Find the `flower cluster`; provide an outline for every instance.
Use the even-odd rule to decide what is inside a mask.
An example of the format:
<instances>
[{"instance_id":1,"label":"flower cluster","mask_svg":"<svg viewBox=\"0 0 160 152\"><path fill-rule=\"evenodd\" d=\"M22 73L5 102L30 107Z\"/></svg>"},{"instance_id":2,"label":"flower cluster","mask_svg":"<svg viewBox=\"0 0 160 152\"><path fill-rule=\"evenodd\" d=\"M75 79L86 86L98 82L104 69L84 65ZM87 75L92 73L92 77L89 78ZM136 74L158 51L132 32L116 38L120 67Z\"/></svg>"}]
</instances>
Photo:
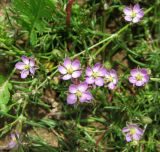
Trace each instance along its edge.
<instances>
[{"instance_id":1,"label":"flower cluster","mask_svg":"<svg viewBox=\"0 0 160 152\"><path fill-rule=\"evenodd\" d=\"M127 143L128 142L134 141L132 142L136 141L136 142L140 140L144 132L137 124L128 124L127 126L122 129L122 131L125 135Z\"/></svg>"},{"instance_id":2,"label":"flower cluster","mask_svg":"<svg viewBox=\"0 0 160 152\"><path fill-rule=\"evenodd\" d=\"M92 88L92 85L94 87L98 86L99 87L106 85L107 85L109 89L114 89L116 86L118 81L118 77L116 71L112 69L113 70L108 70L105 68L104 68L102 64L98 63L97 63L92 67L88 66L86 69L85 74L86 74L84 82L82 82L78 81L78 84L74 82L74 80L80 77L82 73L82 71L80 65L80 61L78 60L77 59L72 61L68 58L66 58L63 63L58 68L59 72L61 73L61 77L63 80L67 80L71 79L74 84L71 84L69 87L69 91L67 99L67 103L69 104L73 104L77 102L77 101L84 102L88 102L92 100L94 98L89 90L89 87Z\"/></svg>"},{"instance_id":3,"label":"flower cluster","mask_svg":"<svg viewBox=\"0 0 160 152\"><path fill-rule=\"evenodd\" d=\"M75 84L71 84L69 88L69 93L67 99L67 103L69 104L73 104L77 102L78 101L83 102L87 102L93 99L93 97L88 88L90 87L90 88L98 86L99 87L106 86L109 88L108 89L112 90L116 88L118 82L118 78L117 73L114 69L109 70L105 68L102 64L98 63L97 63L93 66L88 66L86 69L85 74L85 78L84 82L80 82L79 80L77 85L77 80ZM68 58L67 58L63 61L65 62L61 65L59 65L58 69L61 74L61 78L64 80L68 80L71 79L73 83L74 81L74 80L80 77L82 73L82 71L80 65L80 61L78 60L77 59L72 61ZM139 86L137 87L144 86L149 80L149 75L146 69L142 68L143 69L138 68L136 69L132 69L129 78L129 82L133 84L133 86Z\"/></svg>"}]
</instances>

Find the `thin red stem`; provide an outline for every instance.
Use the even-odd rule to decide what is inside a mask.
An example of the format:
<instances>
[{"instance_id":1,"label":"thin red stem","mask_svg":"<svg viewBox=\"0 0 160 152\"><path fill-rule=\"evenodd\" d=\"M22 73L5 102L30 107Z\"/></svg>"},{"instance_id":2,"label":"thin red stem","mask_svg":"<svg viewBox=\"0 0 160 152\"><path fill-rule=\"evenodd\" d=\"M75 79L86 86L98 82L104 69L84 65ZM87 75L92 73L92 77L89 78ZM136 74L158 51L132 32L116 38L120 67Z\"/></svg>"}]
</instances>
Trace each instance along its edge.
<instances>
[{"instance_id":1,"label":"thin red stem","mask_svg":"<svg viewBox=\"0 0 160 152\"><path fill-rule=\"evenodd\" d=\"M70 27L70 23L71 15L72 6L75 0L68 0L68 3L66 9L67 16L66 17L66 23L67 27Z\"/></svg>"}]
</instances>

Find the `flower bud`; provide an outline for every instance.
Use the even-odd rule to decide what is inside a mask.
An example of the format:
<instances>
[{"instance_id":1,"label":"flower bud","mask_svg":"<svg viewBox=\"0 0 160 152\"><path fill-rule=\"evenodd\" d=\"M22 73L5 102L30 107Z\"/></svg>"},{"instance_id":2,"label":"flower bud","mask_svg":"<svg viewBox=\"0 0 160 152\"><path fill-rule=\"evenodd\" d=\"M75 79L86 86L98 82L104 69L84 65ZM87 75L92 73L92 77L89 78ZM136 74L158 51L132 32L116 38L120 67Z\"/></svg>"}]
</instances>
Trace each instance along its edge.
<instances>
[{"instance_id":1,"label":"flower bud","mask_svg":"<svg viewBox=\"0 0 160 152\"><path fill-rule=\"evenodd\" d=\"M150 117L146 116L142 117L141 119L144 124L151 124L152 123L152 119Z\"/></svg>"}]
</instances>

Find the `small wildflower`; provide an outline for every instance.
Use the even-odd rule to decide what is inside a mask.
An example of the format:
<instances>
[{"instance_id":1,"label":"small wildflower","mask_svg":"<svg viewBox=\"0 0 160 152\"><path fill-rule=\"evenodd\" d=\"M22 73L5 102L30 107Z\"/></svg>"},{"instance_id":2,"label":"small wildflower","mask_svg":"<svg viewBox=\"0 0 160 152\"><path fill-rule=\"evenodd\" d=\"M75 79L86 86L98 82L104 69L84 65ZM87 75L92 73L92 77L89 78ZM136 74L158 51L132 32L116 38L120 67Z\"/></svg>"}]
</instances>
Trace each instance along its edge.
<instances>
[{"instance_id":1,"label":"small wildflower","mask_svg":"<svg viewBox=\"0 0 160 152\"><path fill-rule=\"evenodd\" d=\"M136 4L132 7L125 7L123 11L125 15L125 17L124 17L126 21L135 23L139 22L144 15L144 13L142 9L140 8L139 4Z\"/></svg>"},{"instance_id":2,"label":"small wildflower","mask_svg":"<svg viewBox=\"0 0 160 152\"><path fill-rule=\"evenodd\" d=\"M88 87L87 83L83 82L84 83L81 83L77 85L74 84L70 85L69 89L69 93L67 99L67 103L69 104L73 104L77 102L78 99L80 102L89 102L93 98L91 93L88 91Z\"/></svg>"},{"instance_id":3,"label":"small wildflower","mask_svg":"<svg viewBox=\"0 0 160 152\"><path fill-rule=\"evenodd\" d=\"M72 78L76 78L80 77L81 73L82 73L80 67L80 61L78 60L77 59L72 62L69 58L66 58L64 61L64 63L58 67L59 72L63 75L62 78L64 80L68 80Z\"/></svg>"},{"instance_id":4,"label":"small wildflower","mask_svg":"<svg viewBox=\"0 0 160 152\"><path fill-rule=\"evenodd\" d=\"M129 82L136 86L143 86L149 81L149 77L148 73L146 69L142 68L143 69L132 69L130 73L131 75L129 78Z\"/></svg>"},{"instance_id":5,"label":"small wildflower","mask_svg":"<svg viewBox=\"0 0 160 152\"><path fill-rule=\"evenodd\" d=\"M36 68L35 67L35 60L33 58L25 57L27 56L22 56L21 58L23 62L20 62L16 63L15 68L19 70L21 70L21 78L23 79L26 78L31 72L31 75L34 75L35 73Z\"/></svg>"},{"instance_id":6,"label":"small wildflower","mask_svg":"<svg viewBox=\"0 0 160 152\"><path fill-rule=\"evenodd\" d=\"M107 85L109 89L113 90L116 86L118 82L118 78L117 73L114 69L110 69L112 70L106 71L106 73L104 77L104 81Z\"/></svg>"},{"instance_id":7,"label":"small wildflower","mask_svg":"<svg viewBox=\"0 0 160 152\"><path fill-rule=\"evenodd\" d=\"M86 83L89 84L94 84L98 86L103 86L104 84L104 80L103 78L106 73L106 69L103 67L102 66L100 63L96 63L93 68L89 67L87 67L86 72Z\"/></svg>"},{"instance_id":8,"label":"small wildflower","mask_svg":"<svg viewBox=\"0 0 160 152\"><path fill-rule=\"evenodd\" d=\"M128 124L126 128L125 126L122 130L122 131L125 135L127 143L128 142L135 141L139 141L141 138L144 132L137 124L129 124L129 126Z\"/></svg>"},{"instance_id":9,"label":"small wildflower","mask_svg":"<svg viewBox=\"0 0 160 152\"><path fill-rule=\"evenodd\" d=\"M15 148L18 146L18 141L17 141L19 138L19 134L17 133L13 134L12 132L11 136L11 140L9 144L8 145L8 146L10 149Z\"/></svg>"}]
</instances>

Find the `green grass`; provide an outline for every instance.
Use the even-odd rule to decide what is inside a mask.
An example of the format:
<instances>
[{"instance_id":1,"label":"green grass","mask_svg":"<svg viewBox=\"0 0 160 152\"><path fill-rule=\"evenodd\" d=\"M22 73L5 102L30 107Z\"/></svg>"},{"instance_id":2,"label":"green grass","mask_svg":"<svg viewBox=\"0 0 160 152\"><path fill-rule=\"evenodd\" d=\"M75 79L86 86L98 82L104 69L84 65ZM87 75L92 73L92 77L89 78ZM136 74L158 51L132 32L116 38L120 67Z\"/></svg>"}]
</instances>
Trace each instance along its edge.
<instances>
[{"instance_id":1,"label":"green grass","mask_svg":"<svg viewBox=\"0 0 160 152\"><path fill-rule=\"evenodd\" d=\"M95 152L153 152L160 151L159 141L160 137L159 132L160 118L160 101L159 89L160 83L160 48L159 44L160 24L160 1L138 0L133 1L132 4L139 3L145 12L144 18L138 24L132 24L125 22L123 12L124 5L130 5L129 1L114 0L107 3L108 9L104 9L105 0L90 0L81 5L76 1L72 7L71 23L70 27L66 27L66 15L65 8L68 0L51 0L47 1L43 0L12 0L10 4L3 10L4 16L0 17L1 22L0 27L0 94L3 93L3 97L0 96L0 136L2 141L9 136L11 132L18 131L21 135L21 143L18 150L14 151L35 152ZM88 65L92 65L98 62L103 63L106 68L115 68L118 72L119 80L118 85L116 90L110 91L104 87L100 87L93 90L94 99L91 103L77 104L73 106L67 104L66 100L68 87L72 83L69 81L63 81L59 79L60 74L58 73L57 66L62 63L65 57L78 58L81 62L83 70ZM38 68L34 77L28 77L26 80L20 79L19 72L13 68L22 55L33 56L36 60L36 64ZM134 146L130 143L127 143L121 129L131 122L139 124L142 128L146 128L145 132L138 145ZM141 88L133 87L128 81L128 77L131 69L136 67L147 68L150 72L150 80L148 84ZM57 142L57 145L47 141L50 137ZM35 134L28 134L31 130ZM43 134L49 135L44 137ZM43 132L39 131L43 128Z\"/></svg>"}]
</instances>

